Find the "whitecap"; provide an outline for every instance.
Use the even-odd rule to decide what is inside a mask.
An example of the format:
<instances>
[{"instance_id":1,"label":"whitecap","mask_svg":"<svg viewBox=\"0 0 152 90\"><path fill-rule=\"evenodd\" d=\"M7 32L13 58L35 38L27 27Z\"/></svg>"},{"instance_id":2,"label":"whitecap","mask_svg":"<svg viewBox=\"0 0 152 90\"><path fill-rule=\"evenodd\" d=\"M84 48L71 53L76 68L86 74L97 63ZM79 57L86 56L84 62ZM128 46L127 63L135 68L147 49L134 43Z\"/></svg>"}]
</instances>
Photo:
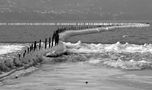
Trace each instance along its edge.
<instances>
[{"instance_id":1,"label":"whitecap","mask_svg":"<svg viewBox=\"0 0 152 90\"><path fill-rule=\"evenodd\" d=\"M97 59L93 59L93 58L89 60L88 63L93 64L97 64L101 62L101 60Z\"/></svg>"},{"instance_id":2,"label":"whitecap","mask_svg":"<svg viewBox=\"0 0 152 90\"><path fill-rule=\"evenodd\" d=\"M111 67L124 69L129 70L135 70L148 69L152 69L152 45L150 44L139 45L126 43L127 44L122 44L119 42L118 42L114 44L101 44L103 43L95 44L91 44L83 43L80 41L76 43L65 43L66 46L69 47L68 50L70 52L80 54L92 55L92 57L90 58L88 58L88 62L94 64L102 63L103 64ZM104 57L105 55L106 57L106 58ZM94 55L95 54L97 55Z\"/></svg>"},{"instance_id":3,"label":"whitecap","mask_svg":"<svg viewBox=\"0 0 152 90\"><path fill-rule=\"evenodd\" d=\"M69 43L71 42L65 43L65 42L63 43L67 46L66 47L70 48L69 51L77 53L98 53L109 52L124 53L138 53L136 52L141 53L145 53L149 52L147 53L152 53L152 45L150 44L138 45L134 44L130 44L126 43L127 44L122 44L119 42L118 42L114 44L100 44L102 43L96 44L89 44L85 43L85 44L80 41L76 42L78 43Z\"/></svg>"},{"instance_id":4,"label":"whitecap","mask_svg":"<svg viewBox=\"0 0 152 90\"><path fill-rule=\"evenodd\" d=\"M24 47L26 47L24 45L16 44L17 45L7 44L1 44L0 47L0 55L6 54L19 51L20 50Z\"/></svg>"}]
</instances>

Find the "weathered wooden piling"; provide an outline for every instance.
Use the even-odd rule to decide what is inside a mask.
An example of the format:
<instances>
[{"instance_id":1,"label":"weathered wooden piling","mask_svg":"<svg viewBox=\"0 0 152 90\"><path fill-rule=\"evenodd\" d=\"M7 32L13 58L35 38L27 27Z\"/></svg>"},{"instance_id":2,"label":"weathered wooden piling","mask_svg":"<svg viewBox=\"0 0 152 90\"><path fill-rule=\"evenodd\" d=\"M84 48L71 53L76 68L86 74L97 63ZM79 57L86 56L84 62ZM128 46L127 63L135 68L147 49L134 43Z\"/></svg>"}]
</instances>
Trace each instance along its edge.
<instances>
[{"instance_id":1,"label":"weathered wooden piling","mask_svg":"<svg viewBox=\"0 0 152 90\"><path fill-rule=\"evenodd\" d=\"M24 59L25 56L25 51L22 56L23 56Z\"/></svg>"},{"instance_id":2,"label":"weathered wooden piling","mask_svg":"<svg viewBox=\"0 0 152 90\"><path fill-rule=\"evenodd\" d=\"M51 47L53 47L54 37L53 35L51 38Z\"/></svg>"},{"instance_id":3,"label":"weathered wooden piling","mask_svg":"<svg viewBox=\"0 0 152 90\"><path fill-rule=\"evenodd\" d=\"M30 49L31 52L33 49L33 44L31 44Z\"/></svg>"},{"instance_id":4,"label":"weathered wooden piling","mask_svg":"<svg viewBox=\"0 0 152 90\"><path fill-rule=\"evenodd\" d=\"M39 42L39 49L41 49L41 39Z\"/></svg>"},{"instance_id":5,"label":"weathered wooden piling","mask_svg":"<svg viewBox=\"0 0 152 90\"><path fill-rule=\"evenodd\" d=\"M29 50L31 53L31 46L30 44Z\"/></svg>"},{"instance_id":6,"label":"weathered wooden piling","mask_svg":"<svg viewBox=\"0 0 152 90\"><path fill-rule=\"evenodd\" d=\"M51 37L49 37L49 49L51 46Z\"/></svg>"},{"instance_id":7,"label":"weathered wooden piling","mask_svg":"<svg viewBox=\"0 0 152 90\"><path fill-rule=\"evenodd\" d=\"M25 57L26 53L26 49L23 54L23 57Z\"/></svg>"},{"instance_id":8,"label":"weathered wooden piling","mask_svg":"<svg viewBox=\"0 0 152 90\"><path fill-rule=\"evenodd\" d=\"M26 49L25 52L24 50L25 54L27 53Z\"/></svg>"},{"instance_id":9,"label":"weathered wooden piling","mask_svg":"<svg viewBox=\"0 0 152 90\"><path fill-rule=\"evenodd\" d=\"M30 46L30 53L32 50L32 43Z\"/></svg>"},{"instance_id":10,"label":"weathered wooden piling","mask_svg":"<svg viewBox=\"0 0 152 90\"><path fill-rule=\"evenodd\" d=\"M28 54L30 52L30 48L28 46L27 51Z\"/></svg>"},{"instance_id":11,"label":"weathered wooden piling","mask_svg":"<svg viewBox=\"0 0 152 90\"><path fill-rule=\"evenodd\" d=\"M32 43L31 50L32 51L33 51L34 45Z\"/></svg>"},{"instance_id":12,"label":"weathered wooden piling","mask_svg":"<svg viewBox=\"0 0 152 90\"><path fill-rule=\"evenodd\" d=\"M36 50L37 46L36 44L38 43L35 41L34 42L34 52Z\"/></svg>"},{"instance_id":13,"label":"weathered wooden piling","mask_svg":"<svg viewBox=\"0 0 152 90\"><path fill-rule=\"evenodd\" d=\"M24 59L26 53L24 51L23 56Z\"/></svg>"},{"instance_id":14,"label":"weathered wooden piling","mask_svg":"<svg viewBox=\"0 0 152 90\"><path fill-rule=\"evenodd\" d=\"M47 38L45 38L45 50L47 47Z\"/></svg>"},{"instance_id":15,"label":"weathered wooden piling","mask_svg":"<svg viewBox=\"0 0 152 90\"><path fill-rule=\"evenodd\" d=\"M18 58L20 59L21 58L21 54L18 54Z\"/></svg>"}]
</instances>

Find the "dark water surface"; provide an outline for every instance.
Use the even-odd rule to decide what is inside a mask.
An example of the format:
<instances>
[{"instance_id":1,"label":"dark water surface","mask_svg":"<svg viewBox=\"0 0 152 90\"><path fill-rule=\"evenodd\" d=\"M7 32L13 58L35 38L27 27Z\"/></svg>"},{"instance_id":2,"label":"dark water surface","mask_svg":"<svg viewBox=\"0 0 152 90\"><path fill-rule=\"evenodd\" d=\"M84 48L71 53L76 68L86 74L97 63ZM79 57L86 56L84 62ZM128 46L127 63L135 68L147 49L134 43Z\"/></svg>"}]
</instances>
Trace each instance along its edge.
<instances>
[{"instance_id":1,"label":"dark water surface","mask_svg":"<svg viewBox=\"0 0 152 90\"><path fill-rule=\"evenodd\" d=\"M123 43L126 42L138 44L148 43L152 43L152 27L147 28L146 26L146 28L142 28L118 29L106 32L102 32L102 33L86 35L73 37L68 40L68 41L72 42L76 42L79 40L81 40L83 42L104 43L115 43L119 41ZM39 25L41 26L35 25L37 26L27 25L19 26L13 25L7 26L9 25L3 25L5 26L0 26L0 42L33 42L34 40L38 40L37 41L41 39L44 40L44 39L49 37L52 36L53 31L55 30L59 27L62 27L60 26L47 26ZM95 21L91 20L92 21L86 20L79 21L73 20L62 20L58 21L52 20L44 21L36 20L34 21L1 21L1 23L20 23L18 22L25 23L72 23L70 22L75 23L89 23L87 22L96 23L102 22L121 23L136 23L134 22L141 23L147 23L147 22L151 24L151 21L145 20L146 21L136 20L121 20L117 21L111 20L108 21L96 20ZM127 37L123 38L124 34Z\"/></svg>"}]
</instances>

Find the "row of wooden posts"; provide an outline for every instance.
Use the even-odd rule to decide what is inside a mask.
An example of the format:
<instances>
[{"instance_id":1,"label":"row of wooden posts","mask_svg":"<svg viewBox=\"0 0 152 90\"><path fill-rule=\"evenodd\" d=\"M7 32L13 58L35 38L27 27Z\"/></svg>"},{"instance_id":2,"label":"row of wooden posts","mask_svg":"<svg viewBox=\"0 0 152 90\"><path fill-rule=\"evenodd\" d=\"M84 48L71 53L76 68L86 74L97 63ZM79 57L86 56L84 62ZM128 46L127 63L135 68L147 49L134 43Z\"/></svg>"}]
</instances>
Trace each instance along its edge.
<instances>
[{"instance_id":1,"label":"row of wooden posts","mask_svg":"<svg viewBox=\"0 0 152 90\"><path fill-rule=\"evenodd\" d=\"M38 41L34 41L34 43L30 45L30 46L26 48L22 54L23 55L19 54L18 55L20 59L22 55L23 59L27 53L28 54L33 51L35 51L39 49L39 51L42 47L42 41L40 40ZM49 45L48 48L49 48L53 47L51 45L51 37L47 38L49 39L45 38L44 45L44 49L47 49L47 45Z\"/></svg>"},{"instance_id":2,"label":"row of wooden posts","mask_svg":"<svg viewBox=\"0 0 152 90\"><path fill-rule=\"evenodd\" d=\"M52 43L51 39L52 39L50 36L49 38L45 38L44 43L44 45L42 45L42 40L37 41L33 41L35 42L33 43L29 46L24 49L23 52L19 53L16 58L14 58L11 60L5 60L2 62L0 62L0 74L2 70L4 72L5 72L9 71L14 68L19 67L20 67L24 66L25 62L29 62L30 64L29 60L30 61L28 58L26 61L26 55L30 54L31 52L31 54L37 51L38 50L43 49L41 48L47 49L48 48L52 48L52 44L50 43ZM32 61L36 63L32 63L32 65L36 65L38 63L42 61L34 59L30 58L32 59L30 60L34 60ZM24 59L25 57L25 61Z\"/></svg>"},{"instance_id":3,"label":"row of wooden posts","mask_svg":"<svg viewBox=\"0 0 152 90\"><path fill-rule=\"evenodd\" d=\"M18 55L20 59L22 55L23 57L24 58L26 54L28 54L32 51L34 51L38 49L41 49L42 47L42 41L40 40L38 41L34 41L34 43L29 46L31 47L27 47L27 49L23 51L25 52L21 53L24 55L18 54ZM63 32L67 30L76 30L82 28L80 29L87 28L85 29L89 28L92 28L96 26L78 26L80 27L76 26L78 27L70 26L72 27L66 27L58 28L56 31L60 32L59 33ZM51 48L52 46L51 42L53 42L51 40L53 39L51 37L47 38L49 39L45 38L44 45L45 50L47 47L47 45L50 45L48 47ZM98 27L97 25L96 27ZM38 45L37 46L37 44L38 44Z\"/></svg>"},{"instance_id":4,"label":"row of wooden posts","mask_svg":"<svg viewBox=\"0 0 152 90\"><path fill-rule=\"evenodd\" d=\"M23 50L23 52L18 54L18 56L12 60L5 60L3 61L4 63L1 62L0 65L0 71L8 71L13 68L24 66L23 62L24 64L24 57L26 62L27 61L28 63L28 60L26 60L26 55L27 55L34 52L43 48L45 49L50 48L52 48L53 47L52 40L53 42L52 37L48 37L50 38L45 38L43 47L42 44L42 40L36 41L33 42L30 46ZM78 27L66 27L68 28L64 27L62 28L60 28L56 30L59 34L60 33L70 29L74 30L80 28ZM39 61L35 61L33 58L32 60L35 62L41 62L38 60ZM90 26L86 27L84 28L90 28L88 27Z\"/></svg>"}]
</instances>

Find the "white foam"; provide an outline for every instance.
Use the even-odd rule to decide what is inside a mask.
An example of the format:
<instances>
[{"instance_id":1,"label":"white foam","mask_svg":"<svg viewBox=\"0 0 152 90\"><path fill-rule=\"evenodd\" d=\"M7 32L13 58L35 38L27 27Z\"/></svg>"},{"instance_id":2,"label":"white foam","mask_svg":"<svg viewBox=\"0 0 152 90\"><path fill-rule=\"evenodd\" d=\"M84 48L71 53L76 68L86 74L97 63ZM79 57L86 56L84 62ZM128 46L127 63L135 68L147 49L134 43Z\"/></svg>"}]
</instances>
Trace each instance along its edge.
<instances>
[{"instance_id":1,"label":"white foam","mask_svg":"<svg viewBox=\"0 0 152 90\"><path fill-rule=\"evenodd\" d=\"M108 60L110 61L105 61L103 64L116 68L118 68L130 70L139 70L143 69L152 68L152 63L147 61L141 60L143 61L133 61L135 60L126 61L120 60L114 61Z\"/></svg>"},{"instance_id":2,"label":"white foam","mask_svg":"<svg viewBox=\"0 0 152 90\"><path fill-rule=\"evenodd\" d=\"M14 52L21 50L24 46L22 45L11 45L7 44L4 44L0 45L0 55L6 54Z\"/></svg>"},{"instance_id":3,"label":"white foam","mask_svg":"<svg viewBox=\"0 0 152 90\"><path fill-rule=\"evenodd\" d=\"M77 53L100 53L109 52L124 53L136 53L136 52L141 53L145 53L149 52L147 53L152 53L152 46L151 44L139 45L131 44L125 43L127 44L122 44L119 42L118 42L114 44L100 44L102 43L98 44L87 44L81 43L80 41L76 43L69 43L71 42L65 43L63 43L67 46L66 47L70 48L69 51Z\"/></svg>"},{"instance_id":4,"label":"white foam","mask_svg":"<svg viewBox=\"0 0 152 90\"><path fill-rule=\"evenodd\" d=\"M88 61L88 62L92 64L97 64L101 62L101 60L99 59L93 59L93 58Z\"/></svg>"},{"instance_id":5,"label":"white foam","mask_svg":"<svg viewBox=\"0 0 152 90\"><path fill-rule=\"evenodd\" d=\"M69 52L75 53L86 54L92 55L88 62L94 64L102 63L102 64L110 66L116 68L118 68L130 70L135 70L148 69L152 69L152 50L152 46L151 44L139 45L131 44L125 43L127 44L122 44L118 42L114 44L100 44L102 43L96 44L91 44L81 43L81 41L80 41L76 43L64 43L66 46ZM107 55L108 58L103 58L101 57L105 55ZM99 56L94 56L94 54L98 55ZM125 56L121 56L122 53ZM149 58L148 56L149 54L150 56ZM146 54L147 56L145 56ZM125 58L127 59L124 59Z\"/></svg>"}]
</instances>

